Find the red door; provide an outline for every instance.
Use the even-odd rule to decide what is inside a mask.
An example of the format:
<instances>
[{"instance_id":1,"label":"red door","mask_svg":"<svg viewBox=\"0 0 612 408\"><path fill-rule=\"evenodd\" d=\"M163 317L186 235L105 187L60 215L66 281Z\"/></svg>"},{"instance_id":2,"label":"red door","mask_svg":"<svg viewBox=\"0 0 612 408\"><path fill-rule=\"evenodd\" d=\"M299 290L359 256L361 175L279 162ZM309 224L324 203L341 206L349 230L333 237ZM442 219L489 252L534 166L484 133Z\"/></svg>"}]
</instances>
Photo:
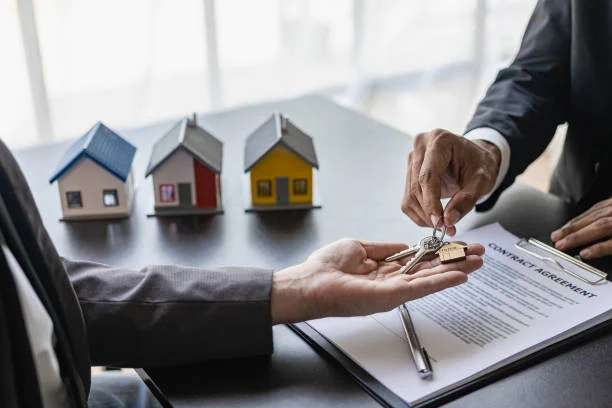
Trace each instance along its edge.
<instances>
[{"instance_id":1,"label":"red door","mask_svg":"<svg viewBox=\"0 0 612 408\"><path fill-rule=\"evenodd\" d=\"M217 202L216 179L216 174L197 160L193 159L194 166L196 197L196 206L200 208L217 208Z\"/></svg>"}]
</instances>

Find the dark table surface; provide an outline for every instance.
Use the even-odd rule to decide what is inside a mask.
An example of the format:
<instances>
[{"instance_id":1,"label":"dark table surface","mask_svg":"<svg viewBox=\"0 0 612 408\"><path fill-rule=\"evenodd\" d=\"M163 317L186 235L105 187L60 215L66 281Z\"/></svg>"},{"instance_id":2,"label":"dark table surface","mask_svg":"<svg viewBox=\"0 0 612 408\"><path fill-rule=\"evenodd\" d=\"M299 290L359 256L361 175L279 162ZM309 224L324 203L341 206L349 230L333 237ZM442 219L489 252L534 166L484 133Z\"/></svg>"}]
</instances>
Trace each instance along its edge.
<instances>
[{"instance_id":1,"label":"dark table surface","mask_svg":"<svg viewBox=\"0 0 612 408\"><path fill-rule=\"evenodd\" d=\"M61 215L57 188L48 184L47 180L69 142L18 151L16 155L30 184L47 228L60 253L66 256L137 268L156 263L171 263L195 266L240 265L280 268L302 261L313 250L336 239L348 236L371 240L413 241L426 232L412 224L400 211L407 154L412 146L409 136L319 97L310 97L252 106L199 118L199 123L224 142L224 167L222 178L224 215L172 218L147 218L146 214L152 206L151 180L143 178L151 146L173 123L167 122L120 132L138 147L134 167L137 190L132 215L128 220L66 223L58 221ZM285 326L276 326L274 330L275 352L271 357L217 361L190 366L147 369L147 372L175 407L224 406L333 406L370 407L378 405L336 364L321 357ZM487 386L448 403L447 407L538 407L547 406L612 407L612 330L605 329L574 345L565 347L560 354L547 357ZM242 159L244 138L274 110L287 114L300 127L314 137L320 164L319 184L322 209L259 214L244 212ZM497 206L486 214L471 214L459 224L459 231L498 221L517 236L532 236L548 242L550 232L571 217L571 208L557 198L518 183L503 194ZM607 260L600 267L610 269Z\"/></svg>"}]
</instances>

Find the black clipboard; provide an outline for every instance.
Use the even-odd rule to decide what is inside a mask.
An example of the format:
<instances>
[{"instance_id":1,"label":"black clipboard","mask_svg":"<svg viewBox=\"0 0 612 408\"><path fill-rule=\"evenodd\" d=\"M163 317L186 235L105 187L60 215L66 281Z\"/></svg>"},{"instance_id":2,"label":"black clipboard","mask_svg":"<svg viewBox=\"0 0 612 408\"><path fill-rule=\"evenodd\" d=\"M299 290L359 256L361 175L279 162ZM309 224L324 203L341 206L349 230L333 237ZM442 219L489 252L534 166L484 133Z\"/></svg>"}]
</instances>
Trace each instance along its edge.
<instances>
[{"instance_id":1,"label":"black clipboard","mask_svg":"<svg viewBox=\"0 0 612 408\"><path fill-rule=\"evenodd\" d=\"M366 392L384 407L397 408L426 408L437 407L538 363L570 349L575 346L594 339L598 336L612 332L612 319L576 334L544 348L463 385L454 388L443 394L419 404L411 405L403 400L351 359L340 349L306 323L289 324L288 327L292 330L316 351L320 355L327 360L343 368L362 388Z\"/></svg>"},{"instance_id":2,"label":"black clipboard","mask_svg":"<svg viewBox=\"0 0 612 408\"><path fill-rule=\"evenodd\" d=\"M349 357L341 350L312 327L306 323L289 324L288 327L292 330L323 357L345 369L350 376L371 396L383 406L395 408L426 408L437 407L467 394L501 379L570 349L575 346L612 331L612 320L608 320L548 346L531 354L497 369L468 383L461 385L433 398L418 404L411 405L394 393ZM537 246L553 256L568 260L566 254L559 255L560 251L533 239L529 238L518 240L516 247L538 258L538 255L526 249L524 244ZM607 276L603 271L597 271L598 280L592 281L587 280L583 277L578 279L591 284L597 284L602 281L601 276L605 281ZM593 273L594 268L590 266L584 270ZM575 260L574 265L580 265L583 261Z\"/></svg>"}]
</instances>

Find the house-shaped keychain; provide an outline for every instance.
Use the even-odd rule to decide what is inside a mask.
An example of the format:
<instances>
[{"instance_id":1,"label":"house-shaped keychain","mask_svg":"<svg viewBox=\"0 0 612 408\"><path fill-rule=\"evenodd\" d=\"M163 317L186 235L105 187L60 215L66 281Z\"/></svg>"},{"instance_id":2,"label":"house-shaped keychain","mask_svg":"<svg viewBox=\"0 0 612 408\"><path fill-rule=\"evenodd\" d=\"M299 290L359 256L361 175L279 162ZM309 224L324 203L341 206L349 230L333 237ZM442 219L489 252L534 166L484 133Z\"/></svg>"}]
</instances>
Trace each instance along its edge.
<instances>
[{"instance_id":1,"label":"house-shaped keychain","mask_svg":"<svg viewBox=\"0 0 612 408\"><path fill-rule=\"evenodd\" d=\"M222 166L223 144L211 134L197 125L196 114L190 118L184 118L178 122L154 145L146 172L146 176L152 175L154 194L154 213L149 215L167 216L222 213L222 207L220 177Z\"/></svg>"},{"instance_id":2,"label":"house-shaped keychain","mask_svg":"<svg viewBox=\"0 0 612 408\"><path fill-rule=\"evenodd\" d=\"M464 260L466 256L467 245L462 242L447 242L436 252L439 256L441 263L449 263Z\"/></svg>"},{"instance_id":3,"label":"house-shaped keychain","mask_svg":"<svg viewBox=\"0 0 612 408\"><path fill-rule=\"evenodd\" d=\"M84 135L75 142L64 154L51 178L50 183L57 181L60 195L63 216L62 220L79 220L124 218L129 217L134 191L132 164L137 147L135 147L99 121Z\"/></svg>"},{"instance_id":4,"label":"house-shaped keychain","mask_svg":"<svg viewBox=\"0 0 612 408\"><path fill-rule=\"evenodd\" d=\"M286 117L279 113L275 113L260 126L247 138L244 151L244 172L248 174L249 191L246 211L254 211L285 210L319 208L315 171L319 165L312 138L297 127Z\"/></svg>"}]
</instances>

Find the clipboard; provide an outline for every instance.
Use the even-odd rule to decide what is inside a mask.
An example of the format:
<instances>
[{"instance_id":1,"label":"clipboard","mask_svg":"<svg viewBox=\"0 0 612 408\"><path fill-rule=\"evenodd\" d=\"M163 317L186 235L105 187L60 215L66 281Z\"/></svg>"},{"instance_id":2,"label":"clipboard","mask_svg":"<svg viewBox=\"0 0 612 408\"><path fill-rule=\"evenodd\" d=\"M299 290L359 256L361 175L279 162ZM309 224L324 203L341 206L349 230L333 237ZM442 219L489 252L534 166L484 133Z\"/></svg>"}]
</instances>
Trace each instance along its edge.
<instances>
[{"instance_id":1,"label":"clipboard","mask_svg":"<svg viewBox=\"0 0 612 408\"><path fill-rule=\"evenodd\" d=\"M581 342L612 330L612 319L603 323L580 332L572 336L552 344L525 357L510 363L472 381L454 388L442 394L421 403L412 405L402 399L349 357L339 348L322 335L307 323L288 324L288 327L292 330L324 358L336 365L342 367L357 383L363 390L384 407L397 408L424 408L437 407L522 370L568 350ZM590 285L595 285L599 284L607 279L608 274L587 264L580 259L572 257L544 243L533 238L522 238L514 246L527 254L550 264L560 271L566 273ZM578 273L568 268L565 263L571 264L585 272Z\"/></svg>"},{"instance_id":2,"label":"clipboard","mask_svg":"<svg viewBox=\"0 0 612 408\"><path fill-rule=\"evenodd\" d=\"M521 238L515 245L516 248L524 252L537 259L551 264L559 270L572 276L581 281L591 285L596 285L603 282L607 279L607 273L604 272L584 262L578 257L573 257L534 238ZM594 276L590 278L580 273L576 272L565 266L562 262L572 265L585 272L587 272Z\"/></svg>"},{"instance_id":3,"label":"clipboard","mask_svg":"<svg viewBox=\"0 0 612 408\"><path fill-rule=\"evenodd\" d=\"M612 320L603 323L583 331L531 354L521 359L508 364L490 373L475 380L460 386L420 404L412 405L403 400L351 359L340 349L306 323L290 324L286 325L315 350L320 355L328 361L344 369L363 390L384 407L393 408L430 408L437 407L454 400L543 361L569 350L584 341L592 339L596 336L605 334L612 329Z\"/></svg>"}]
</instances>

